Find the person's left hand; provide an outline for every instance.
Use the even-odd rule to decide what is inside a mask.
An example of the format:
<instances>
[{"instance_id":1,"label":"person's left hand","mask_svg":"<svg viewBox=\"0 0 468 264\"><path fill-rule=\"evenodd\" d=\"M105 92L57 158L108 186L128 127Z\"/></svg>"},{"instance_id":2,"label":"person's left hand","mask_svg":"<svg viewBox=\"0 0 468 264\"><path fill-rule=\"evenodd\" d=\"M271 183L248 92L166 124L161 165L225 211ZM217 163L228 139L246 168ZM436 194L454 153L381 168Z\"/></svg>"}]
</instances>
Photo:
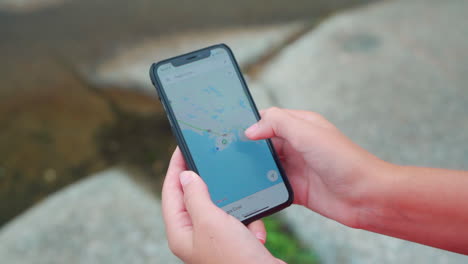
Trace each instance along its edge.
<instances>
[{"instance_id":1,"label":"person's left hand","mask_svg":"<svg viewBox=\"0 0 468 264\"><path fill-rule=\"evenodd\" d=\"M285 263L272 256L263 244L266 238L265 228L262 221L255 221L247 227L232 216L226 213L212 202L206 185L198 175L190 171L186 171L186 164L180 151L177 147L172 157L164 183L162 193L162 202L163 212L169 246L173 253L188 264L209 263L237 264L260 263Z\"/></svg>"}]
</instances>

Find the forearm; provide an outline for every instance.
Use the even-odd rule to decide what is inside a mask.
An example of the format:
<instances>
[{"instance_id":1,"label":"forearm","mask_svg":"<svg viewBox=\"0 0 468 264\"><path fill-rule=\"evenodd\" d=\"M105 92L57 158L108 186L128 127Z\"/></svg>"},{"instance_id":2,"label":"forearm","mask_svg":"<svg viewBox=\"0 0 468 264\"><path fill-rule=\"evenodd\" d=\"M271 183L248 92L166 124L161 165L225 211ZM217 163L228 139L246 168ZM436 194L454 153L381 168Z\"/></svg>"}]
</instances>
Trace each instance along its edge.
<instances>
[{"instance_id":1,"label":"forearm","mask_svg":"<svg viewBox=\"0 0 468 264\"><path fill-rule=\"evenodd\" d=\"M366 230L420 243L468 255L468 172L454 171L440 169L408 167L389 165L382 176L378 180L375 190L371 191L372 195L368 203L363 203L359 215L359 227Z\"/></svg>"}]
</instances>

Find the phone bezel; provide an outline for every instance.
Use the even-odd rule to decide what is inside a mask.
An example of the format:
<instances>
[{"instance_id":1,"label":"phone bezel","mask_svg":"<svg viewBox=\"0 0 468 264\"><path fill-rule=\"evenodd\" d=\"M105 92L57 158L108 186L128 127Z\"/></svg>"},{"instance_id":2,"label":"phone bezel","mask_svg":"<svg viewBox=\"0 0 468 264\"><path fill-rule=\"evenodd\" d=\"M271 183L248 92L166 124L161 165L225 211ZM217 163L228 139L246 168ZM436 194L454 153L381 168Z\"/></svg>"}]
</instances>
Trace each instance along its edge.
<instances>
[{"instance_id":1,"label":"phone bezel","mask_svg":"<svg viewBox=\"0 0 468 264\"><path fill-rule=\"evenodd\" d=\"M166 112L171 128L189 169L197 173L198 171L191 154L171 106L168 103L168 98L163 88L157 72L158 67L164 64L176 62L180 67L180 61L186 60L195 56L199 56L199 59L204 59L208 49L210 54L212 49L221 48L225 49L229 55L238 76L240 80L247 98L257 120L260 120L260 115L237 62L231 49L225 44L217 44L201 49L164 60L152 64L150 71L150 77L152 82L156 89L159 98ZM275 162L288 192L288 198L285 202L244 220L241 222L247 224L277 212L291 205L294 199L294 193L276 152L270 139L267 139L266 141ZM190 63L196 60L186 62Z\"/></svg>"}]
</instances>

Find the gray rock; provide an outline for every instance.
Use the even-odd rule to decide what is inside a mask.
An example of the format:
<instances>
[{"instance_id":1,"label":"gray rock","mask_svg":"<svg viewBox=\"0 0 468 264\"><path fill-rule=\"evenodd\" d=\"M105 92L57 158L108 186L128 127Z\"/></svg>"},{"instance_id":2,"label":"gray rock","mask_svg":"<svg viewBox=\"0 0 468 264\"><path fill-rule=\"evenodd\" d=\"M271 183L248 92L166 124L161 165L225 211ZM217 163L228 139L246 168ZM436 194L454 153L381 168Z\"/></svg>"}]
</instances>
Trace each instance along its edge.
<instances>
[{"instance_id":1,"label":"gray rock","mask_svg":"<svg viewBox=\"0 0 468 264\"><path fill-rule=\"evenodd\" d=\"M88 73L90 80L102 86L115 86L125 88L129 87L138 89L151 95L155 95L154 89L149 80L148 73L150 65L154 62L211 45L222 43L229 45L233 50L240 65L244 66L254 62L283 43L288 38L304 28L304 23L300 22L265 26L253 26L246 28L232 28L201 32L185 32L146 41L129 48L121 48L122 52L118 52L116 56L104 61L96 67L95 71Z\"/></svg>"},{"instance_id":2,"label":"gray rock","mask_svg":"<svg viewBox=\"0 0 468 264\"><path fill-rule=\"evenodd\" d=\"M333 17L291 45L266 67L255 85L275 97L268 103L285 107L312 110L324 115L353 140L380 157L394 163L468 170L468 94L466 88L468 81L468 15L468 1L413 0L409 1L387 1L364 8L351 11ZM299 236L318 252L324 263L468 263L468 257L364 231L351 229L299 207L291 207L282 216L289 221Z\"/></svg>"},{"instance_id":3,"label":"gray rock","mask_svg":"<svg viewBox=\"0 0 468 264\"><path fill-rule=\"evenodd\" d=\"M275 96L272 92L272 91L260 85L254 81L249 81L247 78L246 81L248 83L248 87L251 94L258 109L265 109L270 107L275 106L273 98Z\"/></svg>"},{"instance_id":4,"label":"gray rock","mask_svg":"<svg viewBox=\"0 0 468 264\"><path fill-rule=\"evenodd\" d=\"M468 121L468 94L465 87L468 82L468 50L466 46L468 39L468 1L450 1L446 2L417 0L413 1L390 1L339 15L325 22L315 30L289 47L272 63L266 68L257 85L272 91L276 98L272 104L316 111L328 118L356 142L385 160L403 164L468 169Z\"/></svg>"},{"instance_id":5,"label":"gray rock","mask_svg":"<svg viewBox=\"0 0 468 264\"><path fill-rule=\"evenodd\" d=\"M323 217L311 211L297 205L293 205L280 213L281 218L285 220L293 229L298 237L308 245L316 252L322 263L345 264L349 263L370 264L380 263L385 264L404 263L419 263L438 264L467 263L468 256L458 254L402 240L344 226L332 220Z\"/></svg>"},{"instance_id":6,"label":"gray rock","mask_svg":"<svg viewBox=\"0 0 468 264\"><path fill-rule=\"evenodd\" d=\"M80 183L75 184L51 196L4 227L0 232L0 255L3 263L34 263L38 264L69 263L101 263L181 263L168 249L165 237L159 202L148 194L143 191L121 170L113 169L92 176Z\"/></svg>"}]
</instances>

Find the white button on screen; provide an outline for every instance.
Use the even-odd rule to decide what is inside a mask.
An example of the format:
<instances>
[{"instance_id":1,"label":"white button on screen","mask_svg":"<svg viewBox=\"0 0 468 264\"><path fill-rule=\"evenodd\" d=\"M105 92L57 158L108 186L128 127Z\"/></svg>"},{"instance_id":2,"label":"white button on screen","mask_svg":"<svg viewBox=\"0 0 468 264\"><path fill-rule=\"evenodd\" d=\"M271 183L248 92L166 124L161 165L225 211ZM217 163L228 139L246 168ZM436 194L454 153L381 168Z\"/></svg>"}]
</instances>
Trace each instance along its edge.
<instances>
[{"instance_id":1,"label":"white button on screen","mask_svg":"<svg viewBox=\"0 0 468 264\"><path fill-rule=\"evenodd\" d=\"M278 175L277 171L273 170L271 170L267 172L267 178L272 182L276 182L274 181L278 180Z\"/></svg>"}]
</instances>

